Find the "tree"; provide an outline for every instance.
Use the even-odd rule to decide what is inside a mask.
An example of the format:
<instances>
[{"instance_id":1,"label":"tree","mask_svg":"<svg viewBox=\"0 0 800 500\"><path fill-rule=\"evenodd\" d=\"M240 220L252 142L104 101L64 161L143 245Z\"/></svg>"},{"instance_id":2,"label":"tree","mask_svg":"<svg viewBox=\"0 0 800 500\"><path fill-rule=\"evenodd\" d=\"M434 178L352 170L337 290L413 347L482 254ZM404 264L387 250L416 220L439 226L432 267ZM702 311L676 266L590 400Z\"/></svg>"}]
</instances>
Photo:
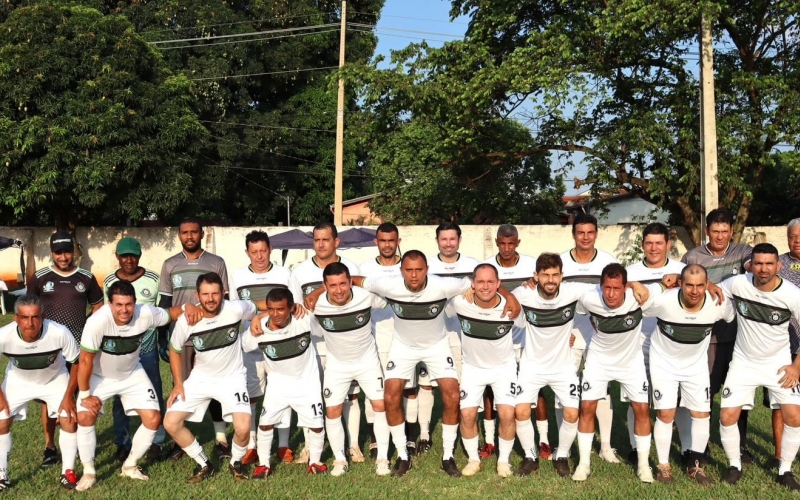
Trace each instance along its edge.
<instances>
[{"instance_id":1,"label":"tree","mask_svg":"<svg viewBox=\"0 0 800 500\"><path fill-rule=\"evenodd\" d=\"M166 71L158 54L139 37L127 19L117 15L103 16L99 11L85 7L66 7L45 3L13 10L0 26L0 182L0 217L7 223L47 224L55 220L57 227L72 228L77 224L117 224L129 218L141 219L154 213L172 214L190 197L194 159L206 135L197 117L189 80Z\"/></svg>"},{"instance_id":2,"label":"tree","mask_svg":"<svg viewBox=\"0 0 800 500\"><path fill-rule=\"evenodd\" d=\"M797 208L800 204L800 156L794 152L786 152L775 155L772 165L767 167L763 176L763 180L753 193L753 204L749 219L751 226L775 226L784 225L800 215Z\"/></svg>"}]
</instances>

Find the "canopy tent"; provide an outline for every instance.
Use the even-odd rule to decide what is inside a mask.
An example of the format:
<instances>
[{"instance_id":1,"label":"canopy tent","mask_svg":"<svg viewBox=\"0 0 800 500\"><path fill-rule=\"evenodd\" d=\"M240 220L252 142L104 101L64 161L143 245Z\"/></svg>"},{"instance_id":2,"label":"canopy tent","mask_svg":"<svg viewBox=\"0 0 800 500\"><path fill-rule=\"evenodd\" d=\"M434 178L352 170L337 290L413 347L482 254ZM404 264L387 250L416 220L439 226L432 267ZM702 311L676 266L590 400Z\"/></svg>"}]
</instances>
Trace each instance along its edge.
<instances>
[{"instance_id":1,"label":"canopy tent","mask_svg":"<svg viewBox=\"0 0 800 500\"><path fill-rule=\"evenodd\" d=\"M313 236L312 232L305 232L298 229L293 229L270 237L270 243L273 249L278 249L282 250L282 261L285 263L288 254L288 250L303 249L313 249ZM375 237L375 231L370 229L362 228L351 228L339 233L340 242L339 249L371 247L377 246L374 241Z\"/></svg>"}]
</instances>

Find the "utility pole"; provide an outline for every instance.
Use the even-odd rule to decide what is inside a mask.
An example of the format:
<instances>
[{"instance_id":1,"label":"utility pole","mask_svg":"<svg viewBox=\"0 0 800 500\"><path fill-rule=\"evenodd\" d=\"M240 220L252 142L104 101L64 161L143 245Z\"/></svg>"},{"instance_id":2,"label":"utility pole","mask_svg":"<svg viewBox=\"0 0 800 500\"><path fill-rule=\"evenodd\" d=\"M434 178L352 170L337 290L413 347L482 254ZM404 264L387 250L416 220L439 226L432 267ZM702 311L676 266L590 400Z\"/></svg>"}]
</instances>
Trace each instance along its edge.
<instances>
[{"instance_id":1,"label":"utility pole","mask_svg":"<svg viewBox=\"0 0 800 500\"><path fill-rule=\"evenodd\" d=\"M334 224L338 226L342 225L343 182L343 160L344 138L344 81L340 75L338 86L337 120L336 139L335 180L334 207ZM345 63L346 9L346 1L342 1L341 14L340 46L339 65L340 69L344 67Z\"/></svg>"},{"instance_id":2,"label":"utility pole","mask_svg":"<svg viewBox=\"0 0 800 500\"><path fill-rule=\"evenodd\" d=\"M704 13L701 19L700 42L700 70L701 86L700 91L701 103L700 114L701 122L700 126L701 142L701 211L701 233L702 243L706 244L705 225L705 218L707 213L714 209L718 208L717 142L716 137L715 103L714 88L713 57L713 41L711 24Z\"/></svg>"}]
</instances>

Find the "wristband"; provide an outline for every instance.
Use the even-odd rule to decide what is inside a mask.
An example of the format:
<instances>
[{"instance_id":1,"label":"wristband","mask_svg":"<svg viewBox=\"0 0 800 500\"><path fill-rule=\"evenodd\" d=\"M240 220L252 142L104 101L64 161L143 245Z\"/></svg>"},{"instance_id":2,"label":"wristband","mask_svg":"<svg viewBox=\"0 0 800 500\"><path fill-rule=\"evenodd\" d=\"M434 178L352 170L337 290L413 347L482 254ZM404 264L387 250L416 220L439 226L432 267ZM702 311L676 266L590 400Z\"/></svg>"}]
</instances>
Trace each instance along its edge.
<instances>
[{"instance_id":1,"label":"wristband","mask_svg":"<svg viewBox=\"0 0 800 500\"><path fill-rule=\"evenodd\" d=\"M84 391L79 391L78 394L78 398L79 400L83 400L89 397L90 397L90 391L88 390Z\"/></svg>"}]
</instances>

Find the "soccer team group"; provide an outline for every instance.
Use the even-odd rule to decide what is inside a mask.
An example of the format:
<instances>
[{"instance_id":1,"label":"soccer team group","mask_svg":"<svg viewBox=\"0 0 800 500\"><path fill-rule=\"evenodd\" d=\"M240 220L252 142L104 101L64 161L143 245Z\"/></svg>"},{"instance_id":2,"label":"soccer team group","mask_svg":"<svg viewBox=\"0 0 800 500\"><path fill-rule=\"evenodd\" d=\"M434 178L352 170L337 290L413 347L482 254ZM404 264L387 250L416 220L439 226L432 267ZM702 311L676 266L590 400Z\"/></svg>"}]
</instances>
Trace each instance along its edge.
<instances>
[{"instance_id":1,"label":"soccer team group","mask_svg":"<svg viewBox=\"0 0 800 500\"><path fill-rule=\"evenodd\" d=\"M237 481L267 478L272 472L273 441L277 433L277 462L304 462L310 474L345 475L350 463L366 461L358 442L361 413L357 392L362 391L376 475L404 476L412 467L412 457L430 451L434 387L441 395L442 470L451 477L472 476L480 472L482 460L496 453L498 476L529 475L539 469L539 458L553 460L558 475L587 481L597 420L602 460L620 462L610 440L613 415L608 383L618 382L623 400L630 403L627 418L632 451L627 458L643 482L673 482L669 456L674 422L678 429L685 473L702 485L714 482L705 473L713 396L721 391L720 440L730 465L721 478L732 485L742 477L742 464L752 460L746 447L747 416L760 386L773 413L778 483L792 490L800 489L790 470L800 444L800 364L797 360L800 284L800 218L788 224L789 253L782 255L768 242L749 247L731 242L733 215L721 208L706 217L707 244L688 251L680 262L672 259L669 228L653 222L642 233L643 260L624 268L609 254L595 248L597 220L580 213L571 225L575 247L561 254L544 252L536 258L518 253L519 234L512 224L498 227L496 255L483 263L459 253L461 230L455 223L441 223L435 235L440 253L430 258L415 249L399 255L400 233L394 224L384 223L376 229L377 257L358 266L337 254L337 227L325 222L313 228L314 256L290 270L271 263L268 234L253 230L244 242L250 265L228 275L223 259L202 249L202 223L190 218L178 226L182 251L164 262L160 275L139 265L142 244L126 236L115 247L120 268L99 285L91 273L75 265L72 236L58 231L49 239L53 265L38 270L14 308L14 322L0 329L0 350L9 360L0 395L0 491L10 488L11 423L25 418L29 401L43 402L44 467L62 463L61 486L83 492L95 485L96 422L107 399L112 399L116 453L123 477L148 480L139 465L188 456L197 463L187 482L198 483L218 472L186 422L202 422L208 410L215 432L214 452ZM549 445L545 385L554 392L558 445ZM296 459L288 440L293 411L305 441ZM174 389L163 401L159 357L170 364ZM453 456L459 431L469 461L460 469ZM509 462L516 436L525 455L515 471ZM321 461L326 436L333 458L331 469ZM648 462L653 439L658 461L655 478ZM130 415L139 415L142 423L130 437ZM479 442L478 414L483 413L484 445ZM577 439L578 459L570 465L570 449ZM390 467L389 444L393 442L398 458ZM172 450L162 450L167 434L174 440ZM82 477L76 477L76 455L81 461ZM229 445L227 429L230 422L235 430ZM60 425L56 452L55 425Z\"/></svg>"}]
</instances>

